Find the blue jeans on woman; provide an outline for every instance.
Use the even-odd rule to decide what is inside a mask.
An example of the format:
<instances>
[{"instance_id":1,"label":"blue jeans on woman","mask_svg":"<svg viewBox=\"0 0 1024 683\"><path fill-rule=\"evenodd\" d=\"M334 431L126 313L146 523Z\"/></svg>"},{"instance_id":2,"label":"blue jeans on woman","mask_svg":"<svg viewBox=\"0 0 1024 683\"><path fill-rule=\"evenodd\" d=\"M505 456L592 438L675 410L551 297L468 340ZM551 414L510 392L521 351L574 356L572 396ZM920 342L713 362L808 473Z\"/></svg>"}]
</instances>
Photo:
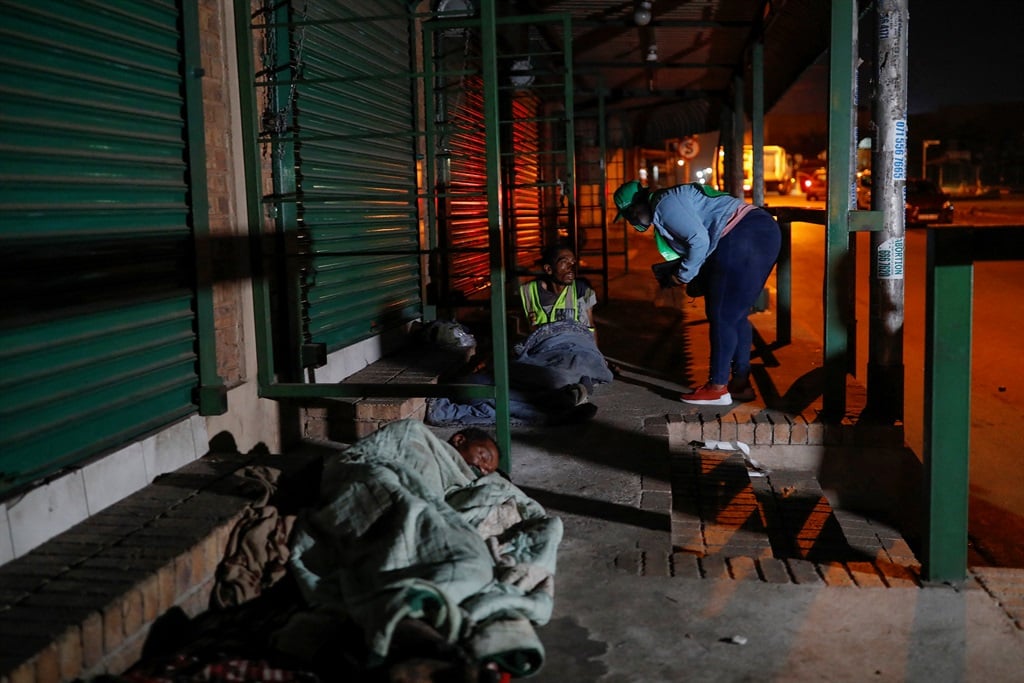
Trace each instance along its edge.
<instances>
[{"instance_id":1,"label":"blue jeans on woman","mask_svg":"<svg viewBox=\"0 0 1024 683\"><path fill-rule=\"evenodd\" d=\"M723 385L728 383L730 376L745 377L749 374L752 339L752 331L748 316L761 293L780 252L781 234L779 226L769 213L762 209L756 209L743 218L736 226L720 239L716 248L702 266L706 278L705 311L709 324L711 356L710 361L710 383Z\"/></svg>"}]
</instances>

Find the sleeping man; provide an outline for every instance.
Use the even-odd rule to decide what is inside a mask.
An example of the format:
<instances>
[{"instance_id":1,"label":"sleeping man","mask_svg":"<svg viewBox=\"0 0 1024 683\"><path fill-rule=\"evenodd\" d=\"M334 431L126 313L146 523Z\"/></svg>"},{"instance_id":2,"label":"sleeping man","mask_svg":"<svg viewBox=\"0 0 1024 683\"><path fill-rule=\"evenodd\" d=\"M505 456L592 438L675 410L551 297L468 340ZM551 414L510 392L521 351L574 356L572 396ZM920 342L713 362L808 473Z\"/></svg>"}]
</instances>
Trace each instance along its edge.
<instances>
[{"instance_id":1,"label":"sleeping man","mask_svg":"<svg viewBox=\"0 0 1024 683\"><path fill-rule=\"evenodd\" d=\"M320 619L349 619L361 627L369 654L382 661L388 656L396 636L409 621L430 629L437 639L469 653L472 661L520 676L534 673L543 661L543 649L533 627L547 622L551 615L556 554L562 535L561 519L548 516L543 508L497 471L498 449L491 437L477 428L458 432L446 443L420 421L402 420L388 424L325 462L319 503L297 519L292 538L290 568L308 605ZM328 634L330 628L312 630Z\"/></svg>"}]
</instances>

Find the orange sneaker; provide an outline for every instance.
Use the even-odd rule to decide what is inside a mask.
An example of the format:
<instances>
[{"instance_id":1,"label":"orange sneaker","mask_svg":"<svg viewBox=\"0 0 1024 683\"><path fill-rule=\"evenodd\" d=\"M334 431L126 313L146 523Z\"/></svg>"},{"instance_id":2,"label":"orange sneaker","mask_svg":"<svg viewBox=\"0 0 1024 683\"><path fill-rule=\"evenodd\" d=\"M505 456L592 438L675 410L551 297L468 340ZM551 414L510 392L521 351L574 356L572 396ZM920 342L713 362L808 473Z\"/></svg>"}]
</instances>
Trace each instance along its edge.
<instances>
[{"instance_id":1,"label":"orange sneaker","mask_svg":"<svg viewBox=\"0 0 1024 683\"><path fill-rule=\"evenodd\" d=\"M709 383L691 392L682 394L679 399L686 403L698 405L730 405L732 402L732 398L727 388L715 389Z\"/></svg>"}]
</instances>

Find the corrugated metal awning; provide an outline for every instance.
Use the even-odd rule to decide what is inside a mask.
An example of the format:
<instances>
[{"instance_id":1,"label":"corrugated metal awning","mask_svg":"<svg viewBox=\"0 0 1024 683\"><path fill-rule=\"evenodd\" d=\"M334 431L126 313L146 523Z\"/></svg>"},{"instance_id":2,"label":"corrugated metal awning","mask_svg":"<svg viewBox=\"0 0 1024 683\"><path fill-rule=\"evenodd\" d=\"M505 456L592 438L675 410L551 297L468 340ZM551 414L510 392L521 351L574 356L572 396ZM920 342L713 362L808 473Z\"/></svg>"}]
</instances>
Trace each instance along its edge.
<instances>
[{"instance_id":1,"label":"corrugated metal awning","mask_svg":"<svg viewBox=\"0 0 1024 683\"><path fill-rule=\"evenodd\" d=\"M604 90L607 115L624 123L623 129L632 131L633 140L625 142L645 146L660 146L664 140L719 129L722 106L730 102L735 75L749 75L750 45L763 35L765 60L765 109L770 109L810 65L827 49L830 4L814 0L649 0L650 22L639 26L636 13L646 2L594 2L586 0L539 1L515 4L522 13L566 13L571 15L577 115L586 115L589 108L597 106L598 93ZM549 49L558 50L560 46L547 35L536 33L530 38L546 44ZM745 99L750 105L750 78L745 79Z\"/></svg>"}]
</instances>

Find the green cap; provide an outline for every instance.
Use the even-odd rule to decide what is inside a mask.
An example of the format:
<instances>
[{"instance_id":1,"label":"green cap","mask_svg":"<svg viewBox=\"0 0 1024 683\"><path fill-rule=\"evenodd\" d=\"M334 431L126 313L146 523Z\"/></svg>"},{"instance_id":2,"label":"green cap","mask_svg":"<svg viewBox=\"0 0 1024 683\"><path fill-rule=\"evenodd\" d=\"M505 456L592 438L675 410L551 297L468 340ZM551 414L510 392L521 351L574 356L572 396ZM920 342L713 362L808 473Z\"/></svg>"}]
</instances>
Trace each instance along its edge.
<instances>
[{"instance_id":1,"label":"green cap","mask_svg":"<svg viewBox=\"0 0 1024 683\"><path fill-rule=\"evenodd\" d=\"M614 220L616 221L622 218L622 211L631 205L636 195L641 191L642 187L639 182L634 180L622 184L615 192L613 196L615 204L619 210Z\"/></svg>"},{"instance_id":2,"label":"green cap","mask_svg":"<svg viewBox=\"0 0 1024 683\"><path fill-rule=\"evenodd\" d=\"M618 220L623 217L622 212L635 203L638 195L647 196L647 190L641 185L639 181L629 181L620 186L613 195L615 203L619 210L614 220ZM649 226L645 225L640 225L630 222L633 228L639 232L645 232Z\"/></svg>"}]
</instances>

